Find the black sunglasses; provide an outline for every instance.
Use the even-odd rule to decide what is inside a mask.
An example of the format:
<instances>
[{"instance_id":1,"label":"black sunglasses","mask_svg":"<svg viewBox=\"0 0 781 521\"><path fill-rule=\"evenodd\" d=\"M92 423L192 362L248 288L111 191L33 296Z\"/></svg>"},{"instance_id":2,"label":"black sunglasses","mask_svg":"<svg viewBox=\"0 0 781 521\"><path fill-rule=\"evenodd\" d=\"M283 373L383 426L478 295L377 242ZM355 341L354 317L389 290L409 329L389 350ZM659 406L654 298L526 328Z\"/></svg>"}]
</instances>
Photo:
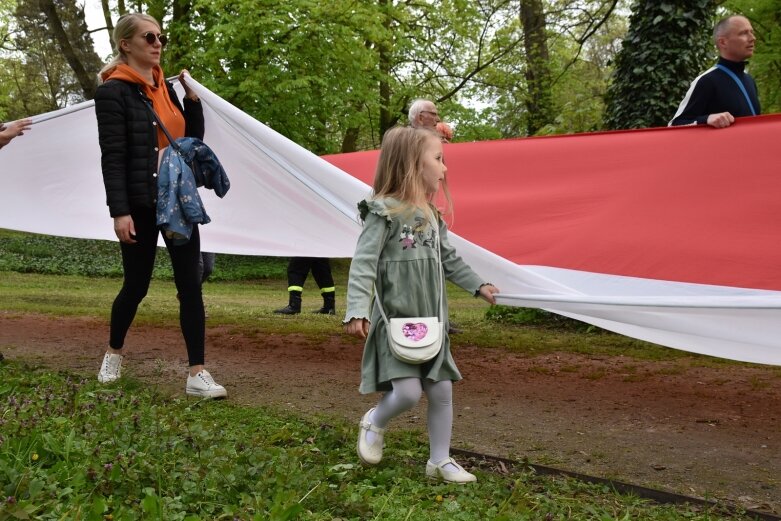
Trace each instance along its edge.
<instances>
[{"instance_id":1,"label":"black sunglasses","mask_svg":"<svg viewBox=\"0 0 781 521\"><path fill-rule=\"evenodd\" d=\"M168 40L167 36L163 34L156 34L152 32L147 32L142 34L146 41L149 45L153 45L157 39L163 48L166 45Z\"/></svg>"}]
</instances>

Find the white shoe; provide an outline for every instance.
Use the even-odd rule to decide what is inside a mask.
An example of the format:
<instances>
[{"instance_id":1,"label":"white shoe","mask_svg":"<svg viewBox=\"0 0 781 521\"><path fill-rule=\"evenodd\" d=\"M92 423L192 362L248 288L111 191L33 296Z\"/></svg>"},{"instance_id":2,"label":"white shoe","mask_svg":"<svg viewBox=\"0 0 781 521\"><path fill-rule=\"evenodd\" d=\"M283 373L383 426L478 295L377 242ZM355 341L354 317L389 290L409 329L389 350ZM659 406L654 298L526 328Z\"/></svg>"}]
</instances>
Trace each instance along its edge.
<instances>
[{"instance_id":1,"label":"white shoe","mask_svg":"<svg viewBox=\"0 0 781 521\"><path fill-rule=\"evenodd\" d=\"M383 442L386 429L377 427L369 422L369 418L375 409L374 407L368 411L364 415L359 423L359 435L357 445L357 451L359 458L364 464L373 465L377 464L381 461L383 453ZM373 442L369 443L367 439L367 435L369 431L376 433Z\"/></svg>"},{"instance_id":2,"label":"white shoe","mask_svg":"<svg viewBox=\"0 0 781 521\"><path fill-rule=\"evenodd\" d=\"M124 356L117 354L113 354L106 352L97 378L100 383L108 383L113 382L119 379L121 375L121 364Z\"/></svg>"},{"instance_id":3,"label":"white shoe","mask_svg":"<svg viewBox=\"0 0 781 521\"><path fill-rule=\"evenodd\" d=\"M187 376L186 393L187 395L211 398L223 398L227 397L227 392L224 387L216 383L207 370L203 369L194 376Z\"/></svg>"},{"instance_id":4,"label":"white shoe","mask_svg":"<svg viewBox=\"0 0 781 521\"><path fill-rule=\"evenodd\" d=\"M465 483L477 481L477 477L463 469L451 456L435 464L429 460L426 466L426 475L429 477L452 483ZM450 470L445 467L452 465L457 470Z\"/></svg>"}]
</instances>

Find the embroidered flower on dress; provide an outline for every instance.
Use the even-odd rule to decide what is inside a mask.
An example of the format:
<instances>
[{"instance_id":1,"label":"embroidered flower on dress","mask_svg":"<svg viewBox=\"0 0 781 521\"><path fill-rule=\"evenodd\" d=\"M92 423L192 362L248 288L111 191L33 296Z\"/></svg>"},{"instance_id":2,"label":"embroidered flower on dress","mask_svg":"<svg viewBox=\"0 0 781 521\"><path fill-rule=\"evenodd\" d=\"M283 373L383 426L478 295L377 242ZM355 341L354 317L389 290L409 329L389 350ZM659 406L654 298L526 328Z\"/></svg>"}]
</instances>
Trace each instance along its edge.
<instances>
[{"instance_id":1,"label":"embroidered flower on dress","mask_svg":"<svg viewBox=\"0 0 781 521\"><path fill-rule=\"evenodd\" d=\"M415 236L416 242L425 246L432 248L436 248L436 233L434 229L427 220L419 216L415 218L416 223L413 229Z\"/></svg>"},{"instance_id":2,"label":"embroidered flower on dress","mask_svg":"<svg viewBox=\"0 0 781 521\"><path fill-rule=\"evenodd\" d=\"M414 233L412 229L409 225L404 225L403 224L399 242L401 242L404 250L408 248L415 248L415 237Z\"/></svg>"}]
</instances>

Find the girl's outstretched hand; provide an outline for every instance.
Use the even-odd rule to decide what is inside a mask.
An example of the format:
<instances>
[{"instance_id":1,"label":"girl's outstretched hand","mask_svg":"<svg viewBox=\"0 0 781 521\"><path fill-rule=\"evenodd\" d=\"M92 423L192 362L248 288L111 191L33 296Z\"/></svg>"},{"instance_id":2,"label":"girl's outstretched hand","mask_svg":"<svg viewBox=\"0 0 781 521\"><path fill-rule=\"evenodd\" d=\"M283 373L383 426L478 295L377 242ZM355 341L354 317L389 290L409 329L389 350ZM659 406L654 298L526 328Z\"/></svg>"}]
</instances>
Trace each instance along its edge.
<instances>
[{"instance_id":1,"label":"girl's outstretched hand","mask_svg":"<svg viewBox=\"0 0 781 521\"><path fill-rule=\"evenodd\" d=\"M363 339L367 338L370 323L368 319L362 318L352 318L344 327L344 331L348 334Z\"/></svg>"},{"instance_id":2,"label":"girl's outstretched hand","mask_svg":"<svg viewBox=\"0 0 781 521\"><path fill-rule=\"evenodd\" d=\"M479 296L486 301L491 304L496 304L494 294L499 294L500 290L491 284L487 284L480 287L479 292Z\"/></svg>"}]
</instances>

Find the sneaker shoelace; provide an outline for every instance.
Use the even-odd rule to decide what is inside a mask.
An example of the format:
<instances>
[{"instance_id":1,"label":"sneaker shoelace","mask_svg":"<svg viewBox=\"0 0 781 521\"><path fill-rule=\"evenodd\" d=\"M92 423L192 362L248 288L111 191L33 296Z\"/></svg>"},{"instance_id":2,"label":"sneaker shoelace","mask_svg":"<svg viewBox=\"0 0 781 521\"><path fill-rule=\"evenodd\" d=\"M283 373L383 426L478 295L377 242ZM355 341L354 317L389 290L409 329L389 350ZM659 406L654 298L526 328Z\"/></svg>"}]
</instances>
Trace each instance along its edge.
<instances>
[{"instance_id":1,"label":"sneaker shoelace","mask_svg":"<svg viewBox=\"0 0 781 521\"><path fill-rule=\"evenodd\" d=\"M121 363L121 357L115 355L113 356L109 356L104 358L104 370L103 372L114 376L117 374Z\"/></svg>"},{"instance_id":2,"label":"sneaker shoelace","mask_svg":"<svg viewBox=\"0 0 781 521\"><path fill-rule=\"evenodd\" d=\"M214 387L217 385L209 373L205 373L204 370L197 375L207 386L208 387Z\"/></svg>"}]
</instances>

